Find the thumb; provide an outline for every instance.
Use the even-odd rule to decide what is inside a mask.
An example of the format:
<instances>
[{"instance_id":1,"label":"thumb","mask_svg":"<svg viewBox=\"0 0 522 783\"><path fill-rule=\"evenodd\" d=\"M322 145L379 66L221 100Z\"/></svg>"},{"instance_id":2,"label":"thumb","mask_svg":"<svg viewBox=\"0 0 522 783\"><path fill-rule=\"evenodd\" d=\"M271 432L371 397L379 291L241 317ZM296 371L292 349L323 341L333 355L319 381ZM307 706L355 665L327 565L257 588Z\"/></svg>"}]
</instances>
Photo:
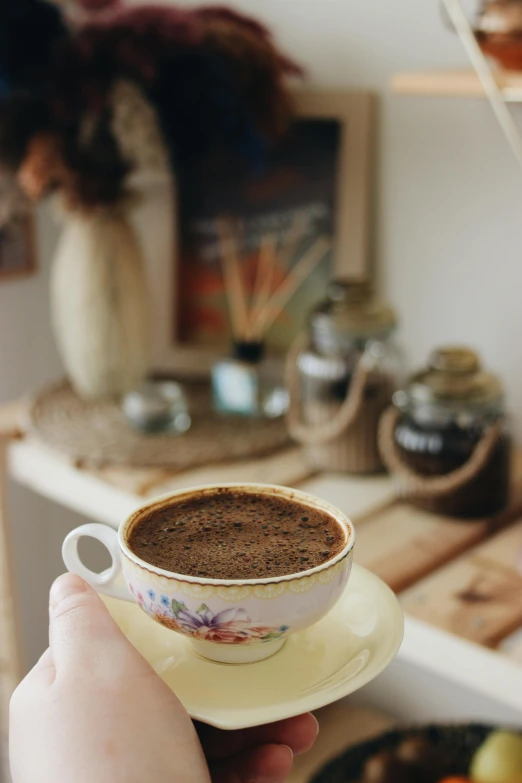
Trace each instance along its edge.
<instances>
[{"instance_id":1,"label":"thumb","mask_svg":"<svg viewBox=\"0 0 522 783\"><path fill-rule=\"evenodd\" d=\"M135 652L131 645L113 620L103 602L92 588L78 576L69 573L58 578L52 586L50 596L50 619L49 636L50 648L57 675L63 670L81 667L85 671L92 671L93 667L118 659L113 654L115 646L119 651L120 660L122 648L126 647Z\"/></svg>"}]
</instances>

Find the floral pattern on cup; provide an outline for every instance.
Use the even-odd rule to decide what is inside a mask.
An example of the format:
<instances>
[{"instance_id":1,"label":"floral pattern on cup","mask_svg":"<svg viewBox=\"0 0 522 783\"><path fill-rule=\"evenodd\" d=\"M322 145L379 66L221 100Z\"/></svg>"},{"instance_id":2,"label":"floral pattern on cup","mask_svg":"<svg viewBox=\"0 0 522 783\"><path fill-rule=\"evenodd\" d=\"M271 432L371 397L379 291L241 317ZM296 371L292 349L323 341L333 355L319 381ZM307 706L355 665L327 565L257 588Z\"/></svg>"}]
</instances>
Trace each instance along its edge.
<instances>
[{"instance_id":1,"label":"floral pattern on cup","mask_svg":"<svg viewBox=\"0 0 522 783\"><path fill-rule=\"evenodd\" d=\"M245 609L238 607L228 608L216 613L203 603L194 611L189 609L183 601L172 600L167 595L158 595L152 588L144 595L131 585L130 589L142 609L153 619L168 628L195 639L224 644L234 644L265 643L280 639L290 631L289 626L282 625L276 628L266 626L251 619Z\"/></svg>"}]
</instances>

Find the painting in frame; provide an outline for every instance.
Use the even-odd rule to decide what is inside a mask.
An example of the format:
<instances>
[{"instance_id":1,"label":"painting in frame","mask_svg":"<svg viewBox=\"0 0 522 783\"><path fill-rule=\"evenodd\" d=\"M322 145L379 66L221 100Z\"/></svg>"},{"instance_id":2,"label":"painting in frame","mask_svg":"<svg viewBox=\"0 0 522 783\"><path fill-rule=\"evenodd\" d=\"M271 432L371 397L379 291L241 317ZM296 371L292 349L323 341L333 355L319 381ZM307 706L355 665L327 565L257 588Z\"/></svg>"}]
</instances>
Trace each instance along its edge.
<instances>
[{"instance_id":1,"label":"painting in frame","mask_svg":"<svg viewBox=\"0 0 522 783\"><path fill-rule=\"evenodd\" d=\"M308 90L295 92L296 117L290 132L267 157L260 171L218 177L202 172L178 186L179 222L177 229L175 261L169 292L173 292L168 315L166 297L163 291L164 312L155 307L156 335L161 334L161 364L163 368L207 371L213 360L228 350L232 339L221 261L218 222L225 217L233 228L247 296L251 294L262 241L269 234L275 238L280 248L285 250L285 237L299 234L292 254L278 252L274 280L283 280L302 255L320 237L330 237L331 248L304 281L267 334L267 347L282 354L304 326L309 312L325 295L330 279L365 279L369 271L369 231L373 114L373 96L367 92Z\"/></svg>"}]
</instances>

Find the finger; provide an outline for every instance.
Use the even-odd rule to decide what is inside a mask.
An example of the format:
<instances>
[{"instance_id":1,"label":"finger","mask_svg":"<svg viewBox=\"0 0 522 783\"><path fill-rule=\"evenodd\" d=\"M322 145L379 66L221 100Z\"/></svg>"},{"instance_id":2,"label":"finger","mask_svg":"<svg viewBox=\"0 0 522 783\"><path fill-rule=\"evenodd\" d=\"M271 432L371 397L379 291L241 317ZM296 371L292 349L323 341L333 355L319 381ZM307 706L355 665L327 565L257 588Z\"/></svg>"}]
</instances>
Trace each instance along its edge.
<instances>
[{"instance_id":1,"label":"finger","mask_svg":"<svg viewBox=\"0 0 522 783\"><path fill-rule=\"evenodd\" d=\"M250 750L246 750L236 756L213 762L210 766L212 783L284 783L292 768L293 756L291 748L280 745L265 745Z\"/></svg>"},{"instance_id":2,"label":"finger","mask_svg":"<svg viewBox=\"0 0 522 783\"><path fill-rule=\"evenodd\" d=\"M34 710L34 705L40 694L47 693L55 680L56 672L50 650L48 648L42 655L35 665L18 685L15 690L10 700L9 711L10 721L21 715L24 722L27 715Z\"/></svg>"},{"instance_id":3,"label":"finger","mask_svg":"<svg viewBox=\"0 0 522 783\"><path fill-rule=\"evenodd\" d=\"M34 672L35 674L52 676L54 678L56 671L52 654L50 648L47 648L35 665L31 671L30 674Z\"/></svg>"},{"instance_id":4,"label":"finger","mask_svg":"<svg viewBox=\"0 0 522 783\"><path fill-rule=\"evenodd\" d=\"M65 574L57 579L51 588L50 601L50 648L57 674L70 668L87 667L84 671L91 671L101 663L107 666L112 661L121 663L121 655L126 648L133 649L110 615L100 598L81 578L72 574ZM115 646L118 650L118 658L114 654Z\"/></svg>"},{"instance_id":5,"label":"finger","mask_svg":"<svg viewBox=\"0 0 522 783\"><path fill-rule=\"evenodd\" d=\"M31 671L41 671L51 669L55 669L51 651L48 647L41 656Z\"/></svg>"},{"instance_id":6,"label":"finger","mask_svg":"<svg viewBox=\"0 0 522 783\"><path fill-rule=\"evenodd\" d=\"M209 726L198 726L198 733L208 758L225 758L246 749L266 744L276 744L289 746L295 756L307 752L313 745L318 733L318 722L312 714L308 713L303 715L266 725L238 731L222 731Z\"/></svg>"}]
</instances>

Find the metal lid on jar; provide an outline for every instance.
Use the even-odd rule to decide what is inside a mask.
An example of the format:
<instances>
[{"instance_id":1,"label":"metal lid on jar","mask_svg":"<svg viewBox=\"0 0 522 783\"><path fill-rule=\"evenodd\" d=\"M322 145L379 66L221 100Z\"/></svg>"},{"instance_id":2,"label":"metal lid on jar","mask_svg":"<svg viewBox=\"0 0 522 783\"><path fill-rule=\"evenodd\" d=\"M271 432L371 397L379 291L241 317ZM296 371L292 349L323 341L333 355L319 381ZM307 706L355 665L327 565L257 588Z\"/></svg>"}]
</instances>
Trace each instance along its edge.
<instances>
[{"instance_id":1,"label":"metal lid on jar","mask_svg":"<svg viewBox=\"0 0 522 783\"><path fill-rule=\"evenodd\" d=\"M488 406L500 402L503 397L503 385L497 376L484 370L481 365L479 357L475 352L465 347L443 347L436 350L431 354L427 368L413 376L402 393L398 392L396 402L400 405L408 399L414 403L446 403L450 405Z\"/></svg>"},{"instance_id":2,"label":"metal lid on jar","mask_svg":"<svg viewBox=\"0 0 522 783\"><path fill-rule=\"evenodd\" d=\"M360 281L347 282L335 281L329 287L327 298L311 313L310 326L313 334L319 344L335 345L356 338L369 339L385 336L396 326L397 320L393 309L376 298L369 283Z\"/></svg>"}]
</instances>

